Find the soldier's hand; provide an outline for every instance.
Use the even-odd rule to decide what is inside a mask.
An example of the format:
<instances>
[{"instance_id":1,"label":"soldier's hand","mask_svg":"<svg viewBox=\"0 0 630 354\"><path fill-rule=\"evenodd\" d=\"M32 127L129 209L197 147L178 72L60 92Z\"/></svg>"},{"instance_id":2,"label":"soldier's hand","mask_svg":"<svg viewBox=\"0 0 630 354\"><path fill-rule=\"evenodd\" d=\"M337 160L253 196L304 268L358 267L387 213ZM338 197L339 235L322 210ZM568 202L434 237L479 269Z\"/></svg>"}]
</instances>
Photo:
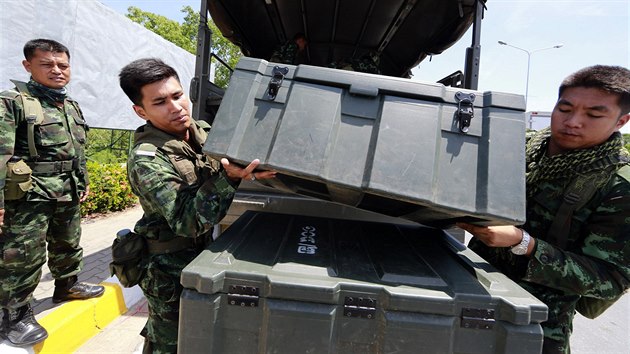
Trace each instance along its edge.
<instances>
[{"instance_id":1,"label":"soldier's hand","mask_svg":"<svg viewBox=\"0 0 630 354\"><path fill-rule=\"evenodd\" d=\"M250 180L274 178L277 173L274 171L265 171L253 172L260 163L258 159L253 160L247 167L243 168L235 164L230 163L228 159L222 158L220 162L225 170L228 177L229 178L235 181L242 179L250 179Z\"/></svg>"},{"instance_id":2,"label":"soldier's hand","mask_svg":"<svg viewBox=\"0 0 630 354\"><path fill-rule=\"evenodd\" d=\"M455 225L467 231L486 245L490 247L511 247L521 242L523 236L522 231L514 226L481 226L464 223L458 223Z\"/></svg>"},{"instance_id":3,"label":"soldier's hand","mask_svg":"<svg viewBox=\"0 0 630 354\"><path fill-rule=\"evenodd\" d=\"M90 185L86 185L85 191L81 194L79 202L80 201L81 203L88 199L90 189L89 186Z\"/></svg>"},{"instance_id":4,"label":"soldier's hand","mask_svg":"<svg viewBox=\"0 0 630 354\"><path fill-rule=\"evenodd\" d=\"M4 224L4 219L5 209L0 209L0 226L3 226ZM2 230L0 228L0 235L2 234Z\"/></svg>"}]
</instances>

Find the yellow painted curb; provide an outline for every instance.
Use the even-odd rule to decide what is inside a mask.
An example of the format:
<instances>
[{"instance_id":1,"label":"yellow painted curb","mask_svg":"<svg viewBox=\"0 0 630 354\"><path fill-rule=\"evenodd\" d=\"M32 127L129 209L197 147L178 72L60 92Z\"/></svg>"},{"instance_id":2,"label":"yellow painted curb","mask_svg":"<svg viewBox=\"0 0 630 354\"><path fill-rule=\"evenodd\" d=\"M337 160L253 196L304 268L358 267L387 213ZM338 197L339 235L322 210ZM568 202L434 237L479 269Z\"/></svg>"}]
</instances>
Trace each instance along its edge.
<instances>
[{"instance_id":1,"label":"yellow painted curb","mask_svg":"<svg viewBox=\"0 0 630 354\"><path fill-rule=\"evenodd\" d=\"M105 293L100 297L92 299L79 301L71 301L64 304L38 321L48 331L49 335L45 341L34 346L33 349L35 353L72 353L88 340L98 333L116 318L127 311L121 287L117 284L101 283L105 288Z\"/></svg>"}]
</instances>

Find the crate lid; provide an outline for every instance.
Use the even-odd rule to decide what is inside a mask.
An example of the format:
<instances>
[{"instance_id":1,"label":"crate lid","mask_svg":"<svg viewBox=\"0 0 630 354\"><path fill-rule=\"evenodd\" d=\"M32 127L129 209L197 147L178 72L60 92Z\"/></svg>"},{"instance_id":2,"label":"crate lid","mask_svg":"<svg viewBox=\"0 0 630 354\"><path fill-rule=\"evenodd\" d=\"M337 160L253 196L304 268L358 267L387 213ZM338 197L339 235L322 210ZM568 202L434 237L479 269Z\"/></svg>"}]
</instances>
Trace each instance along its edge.
<instances>
[{"instance_id":1,"label":"crate lid","mask_svg":"<svg viewBox=\"0 0 630 354\"><path fill-rule=\"evenodd\" d=\"M183 270L181 280L183 286L203 294L231 294L237 289L249 289L247 294L262 298L318 303L347 305L349 301L373 302L375 308L387 311L404 311L458 317L468 313L492 313L493 319L523 325L546 321L546 306L499 272L486 272L487 264L463 246L457 251L448 240L448 236L441 230L422 226L400 225L272 213L246 212L221 236Z\"/></svg>"},{"instance_id":2,"label":"crate lid","mask_svg":"<svg viewBox=\"0 0 630 354\"><path fill-rule=\"evenodd\" d=\"M421 81L410 79L314 66L310 65L290 65L273 63L260 59L248 57L242 57L236 66L236 70L240 71L256 73L270 78L274 76L274 68L287 68L282 80L304 82L345 89L352 95L370 98L386 95L451 104L457 106L461 99L460 94L472 95L472 102L475 107L499 107L524 112L526 107L523 95L494 91L478 91L461 88L449 87L439 83ZM288 88L288 82L282 85Z\"/></svg>"}]
</instances>

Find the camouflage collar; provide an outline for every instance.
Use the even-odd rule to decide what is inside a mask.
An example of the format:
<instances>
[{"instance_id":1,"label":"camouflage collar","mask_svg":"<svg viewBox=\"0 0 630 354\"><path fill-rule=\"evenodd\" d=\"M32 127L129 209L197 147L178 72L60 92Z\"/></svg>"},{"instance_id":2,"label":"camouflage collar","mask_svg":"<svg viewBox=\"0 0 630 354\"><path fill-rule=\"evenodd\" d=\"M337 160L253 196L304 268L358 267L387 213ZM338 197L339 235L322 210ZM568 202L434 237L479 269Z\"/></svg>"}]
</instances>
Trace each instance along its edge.
<instances>
[{"instance_id":1,"label":"camouflage collar","mask_svg":"<svg viewBox=\"0 0 630 354\"><path fill-rule=\"evenodd\" d=\"M37 82L31 78L27 85L29 92L34 96L40 98L45 98L53 102L63 102L67 97L67 89L64 87L60 89L56 89L50 88L41 84Z\"/></svg>"},{"instance_id":2,"label":"camouflage collar","mask_svg":"<svg viewBox=\"0 0 630 354\"><path fill-rule=\"evenodd\" d=\"M526 146L526 180L528 187L543 180L567 179L568 180L578 175L582 175L601 170L613 165L627 164L630 160L630 155L623 145L622 135L618 132L613 133L607 141L597 146L591 148L571 151L566 153L549 157L546 153L548 143L551 133L550 129L547 128L540 131L529 140Z\"/></svg>"},{"instance_id":3,"label":"camouflage collar","mask_svg":"<svg viewBox=\"0 0 630 354\"><path fill-rule=\"evenodd\" d=\"M189 143L157 128L149 122L136 130L134 137L135 145L146 143L151 144L162 150L167 154L172 155L184 155L195 156L197 152L193 146L198 147L202 147L208 134L206 132L203 128L197 121L193 120L189 130L190 136Z\"/></svg>"}]
</instances>

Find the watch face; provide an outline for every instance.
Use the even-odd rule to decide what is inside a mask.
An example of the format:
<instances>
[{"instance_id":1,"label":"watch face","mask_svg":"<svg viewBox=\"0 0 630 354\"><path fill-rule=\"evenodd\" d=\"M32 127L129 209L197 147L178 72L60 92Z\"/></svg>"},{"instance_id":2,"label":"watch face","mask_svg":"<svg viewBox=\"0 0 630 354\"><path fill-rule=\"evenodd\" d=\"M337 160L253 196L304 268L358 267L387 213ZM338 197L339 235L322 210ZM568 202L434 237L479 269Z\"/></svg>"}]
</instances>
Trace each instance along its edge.
<instances>
[{"instance_id":1,"label":"watch face","mask_svg":"<svg viewBox=\"0 0 630 354\"><path fill-rule=\"evenodd\" d=\"M518 255L522 255L526 253L527 252L527 248L526 246L518 245L513 247L512 246L511 251L512 253Z\"/></svg>"}]
</instances>

